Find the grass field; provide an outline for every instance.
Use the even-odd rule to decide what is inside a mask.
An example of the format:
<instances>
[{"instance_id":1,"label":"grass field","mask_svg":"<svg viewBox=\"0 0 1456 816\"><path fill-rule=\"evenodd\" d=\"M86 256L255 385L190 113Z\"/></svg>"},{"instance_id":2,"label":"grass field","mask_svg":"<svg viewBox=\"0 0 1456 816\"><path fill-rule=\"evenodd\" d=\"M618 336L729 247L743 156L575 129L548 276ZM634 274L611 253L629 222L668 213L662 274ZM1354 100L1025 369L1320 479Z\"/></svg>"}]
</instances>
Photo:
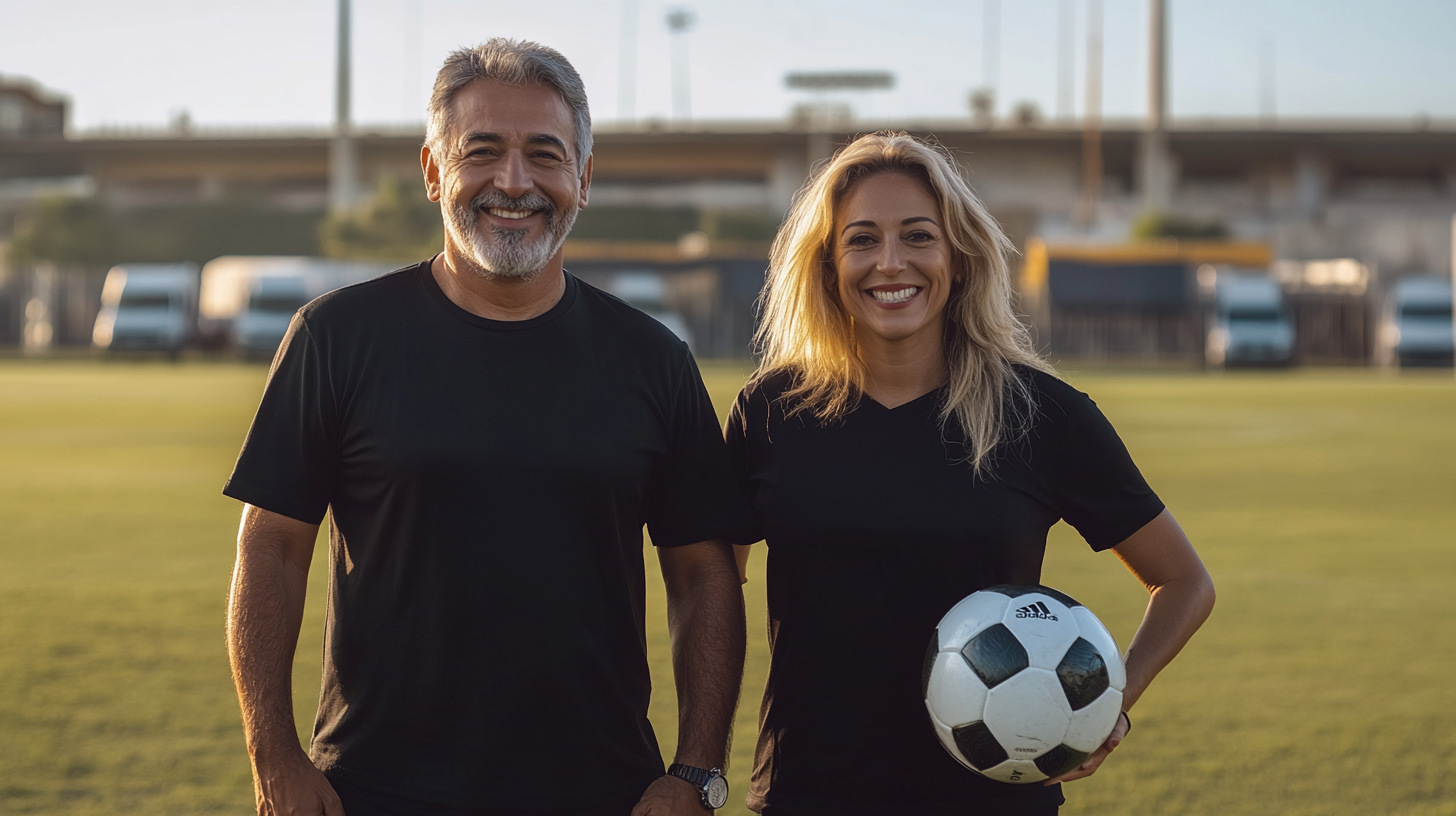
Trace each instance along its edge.
<instances>
[{"instance_id":1,"label":"grass field","mask_svg":"<svg viewBox=\"0 0 1456 816\"><path fill-rule=\"evenodd\" d=\"M1067 814L1350 814L1456 814L1456 494L1456 381L1444 376L1392 376L1366 371L1123 374L1068 370L1069 379L1096 398L1203 555L1220 589L1215 616L1137 707L1134 735L1096 777L1067 786ZM222 364L113 364L0 360L0 813L135 814L250 813L252 795L221 634L237 507L219 494L263 384L262 367ZM1095 556L1063 525L1049 547L1045 580L1092 606L1125 645L1141 615L1142 591L1110 556ZM765 668L762 557L759 546L748 586L750 653L730 777L734 792L727 813L741 813ZM651 714L669 754L675 733L660 581L650 581L649 637L657 689ZM306 733L316 702L323 574L316 569L295 678L300 727ZM705 370L717 404L725 408L743 377L738 366L710 366Z\"/></svg>"}]
</instances>

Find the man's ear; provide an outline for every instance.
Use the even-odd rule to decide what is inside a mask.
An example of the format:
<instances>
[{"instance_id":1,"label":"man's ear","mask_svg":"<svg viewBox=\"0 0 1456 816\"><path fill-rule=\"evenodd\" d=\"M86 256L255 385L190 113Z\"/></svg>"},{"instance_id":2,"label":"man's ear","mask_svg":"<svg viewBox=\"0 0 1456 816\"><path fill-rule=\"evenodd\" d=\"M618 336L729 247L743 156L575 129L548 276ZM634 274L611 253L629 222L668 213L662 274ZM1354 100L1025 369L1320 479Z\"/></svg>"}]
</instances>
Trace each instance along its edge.
<instances>
[{"instance_id":1,"label":"man's ear","mask_svg":"<svg viewBox=\"0 0 1456 816\"><path fill-rule=\"evenodd\" d=\"M593 156L588 156L585 163L584 169L579 178L579 196L578 207L586 207L588 203L590 185L593 167Z\"/></svg>"},{"instance_id":2,"label":"man's ear","mask_svg":"<svg viewBox=\"0 0 1456 816\"><path fill-rule=\"evenodd\" d=\"M421 147L420 161L428 199L433 202L439 202L442 196L440 172L439 165L429 146L425 145Z\"/></svg>"}]
</instances>

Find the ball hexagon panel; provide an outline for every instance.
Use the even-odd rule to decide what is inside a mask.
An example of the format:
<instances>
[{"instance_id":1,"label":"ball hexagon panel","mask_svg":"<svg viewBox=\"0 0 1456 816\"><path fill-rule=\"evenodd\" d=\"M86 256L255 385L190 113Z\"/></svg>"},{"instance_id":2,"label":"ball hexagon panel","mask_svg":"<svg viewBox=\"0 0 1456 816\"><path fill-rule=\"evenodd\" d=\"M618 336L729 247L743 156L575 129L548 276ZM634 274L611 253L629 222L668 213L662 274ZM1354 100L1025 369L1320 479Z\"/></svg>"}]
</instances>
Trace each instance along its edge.
<instances>
[{"instance_id":1,"label":"ball hexagon panel","mask_svg":"<svg viewBox=\"0 0 1456 816\"><path fill-rule=\"evenodd\" d=\"M1034 761L1026 760L1010 760L983 772L983 775L998 781L1016 784L1023 784L1043 781L1048 778L1036 765Z\"/></svg>"},{"instance_id":2,"label":"ball hexagon panel","mask_svg":"<svg viewBox=\"0 0 1456 816\"><path fill-rule=\"evenodd\" d=\"M1125 668L1120 657L1120 653L1114 638L1102 623L1086 607L1077 607L1070 610L1077 621L1081 637L1090 642L1106 660L1110 687L1120 690L1124 689L1126 684Z\"/></svg>"},{"instance_id":3,"label":"ball hexagon panel","mask_svg":"<svg viewBox=\"0 0 1456 816\"><path fill-rule=\"evenodd\" d=\"M1030 760L1063 743L1068 721L1072 714L1056 674L1047 669L1028 668L991 689L988 694L984 717L986 725L1012 758Z\"/></svg>"},{"instance_id":4,"label":"ball hexagon panel","mask_svg":"<svg viewBox=\"0 0 1456 816\"><path fill-rule=\"evenodd\" d=\"M957 652L942 652L937 655L926 694L926 703L932 715L946 725L954 727L982 720L988 689Z\"/></svg>"},{"instance_id":5,"label":"ball hexagon panel","mask_svg":"<svg viewBox=\"0 0 1456 816\"><path fill-rule=\"evenodd\" d=\"M1108 673L1105 661L1094 645L1080 636L1068 649L1056 669L1066 697L1074 712L1090 704L1103 694L1109 687Z\"/></svg>"},{"instance_id":6,"label":"ball hexagon panel","mask_svg":"<svg viewBox=\"0 0 1456 816\"><path fill-rule=\"evenodd\" d=\"M1011 601L1004 595L978 592L969 596L958 603L944 616L939 625L937 635L940 651L959 649L972 637L990 625L1001 621Z\"/></svg>"},{"instance_id":7,"label":"ball hexagon panel","mask_svg":"<svg viewBox=\"0 0 1456 816\"><path fill-rule=\"evenodd\" d=\"M934 729L942 745L952 757L962 764L966 765L966 760L958 753L953 729L935 716L934 712L927 702L927 713Z\"/></svg>"},{"instance_id":8,"label":"ball hexagon panel","mask_svg":"<svg viewBox=\"0 0 1456 816\"><path fill-rule=\"evenodd\" d=\"M1008 754L983 721L952 728L953 740L957 750L971 768L984 772L1008 760Z\"/></svg>"},{"instance_id":9,"label":"ball hexagon panel","mask_svg":"<svg viewBox=\"0 0 1456 816\"><path fill-rule=\"evenodd\" d=\"M1068 723L1063 743L1075 750L1090 752L1095 751L1111 733L1116 724L1123 700L1123 694L1115 689L1108 689L1103 695L1089 705L1073 713Z\"/></svg>"},{"instance_id":10,"label":"ball hexagon panel","mask_svg":"<svg viewBox=\"0 0 1456 816\"><path fill-rule=\"evenodd\" d=\"M970 639L960 651L961 656L973 671L988 688L993 688L1011 678L1029 665L1027 652L1015 635L1003 624L997 623L983 630Z\"/></svg>"},{"instance_id":11,"label":"ball hexagon panel","mask_svg":"<svg viewBox=\"0 0 1456 816\"><path fill-rule=\"evenodd\" d=\"M1079 635L1079 625L1069 609L1051 596L1039 592L1025 595L1012 600L1001 622L1010 629L1025 648L1032 666L1050 669L1056 667L1067 650Z\"/></svg>"}]
</instances>

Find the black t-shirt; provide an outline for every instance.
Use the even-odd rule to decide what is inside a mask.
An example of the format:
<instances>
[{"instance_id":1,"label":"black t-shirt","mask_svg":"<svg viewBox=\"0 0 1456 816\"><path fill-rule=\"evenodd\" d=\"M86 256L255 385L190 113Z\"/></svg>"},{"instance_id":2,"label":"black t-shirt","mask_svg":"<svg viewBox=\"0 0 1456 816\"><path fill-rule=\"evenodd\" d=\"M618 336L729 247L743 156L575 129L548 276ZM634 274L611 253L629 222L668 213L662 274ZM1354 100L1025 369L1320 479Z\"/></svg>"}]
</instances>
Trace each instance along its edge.
<instances>
[{"instance_id":1,"label":"black t-shirt","mask_svg":"<svg viewBox=\"0 0 1456 816\"><path fill-rule=\"evenodd\" d=\"M736 543L767 540L771 668L764 699L749 807L776 805L795 813L1013 813L1028 806L1061 804L1059 786L1013 786L986 779L957 764L939 744L926 713L919 685L925 646L938 621L957 601L978 590L1001 583L1038 583L1049 527L1065 518L1098 550L1113 547L1159 514L1164 507L1141 476L1111 426L1086 395L1041 372L1017 369L1033 388L1039 407L1031 432L1019 442L1001 446L988 478L974 476L955 424L941 428L942 388L891 410L866 397L840 421L821 423L806 411L787 419L782 393L791 380L780 374L741 394L728 421L727 438L734 465L758 514L760 529Z\"/></svg>"},{"instance_id":2,"label":"black t-shirt","mask_svg":"<svg viewBox=\"0 0 1456 816\"><path fill-rule=\"evenodd\" d=\"M728 537L753 523L731 472L716 416L687 347L656 320L568 275L562 300L540 317L518 322L485 320L454 305L439 288L425 263L324 296L299 311L275 360L265 393L225 494L271 511L315 524L331 509L331 568L322 696L312 747L313 760L332 777L408 798L462 807L533 810L629 806L664 769L647 713L650 690L644 629L643 524L658 547Z\"/></svg>"}]
</instances>

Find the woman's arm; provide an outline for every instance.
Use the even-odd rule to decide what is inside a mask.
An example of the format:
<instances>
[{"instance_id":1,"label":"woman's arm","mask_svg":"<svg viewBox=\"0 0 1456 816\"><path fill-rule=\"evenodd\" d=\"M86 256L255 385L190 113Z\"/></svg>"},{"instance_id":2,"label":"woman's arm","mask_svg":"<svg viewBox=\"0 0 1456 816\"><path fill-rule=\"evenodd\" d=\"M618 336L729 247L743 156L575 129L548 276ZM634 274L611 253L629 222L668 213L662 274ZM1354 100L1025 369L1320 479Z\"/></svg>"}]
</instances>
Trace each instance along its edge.
<instances>
[{"instance_id":1,"label":"woman's arm","mask_svg":"<svg viewBox=\"0 0 1456 816\"><path fill-rule=\"evenodd\" d=\"M1112 550L1123 563L1143 584L1151 596L1142 621L1125 655L1127 682L1124 692L1123 711L1130 710L1156 676L1179 652L1210 614L1215 600L1213 583L1192 545L1167 509ZM1078 768L1046 783L1069 781L1091 775L1127 734L1129 722L1120 716L1114 731L1102 747Z\"/></svg>"}]
</instances>

